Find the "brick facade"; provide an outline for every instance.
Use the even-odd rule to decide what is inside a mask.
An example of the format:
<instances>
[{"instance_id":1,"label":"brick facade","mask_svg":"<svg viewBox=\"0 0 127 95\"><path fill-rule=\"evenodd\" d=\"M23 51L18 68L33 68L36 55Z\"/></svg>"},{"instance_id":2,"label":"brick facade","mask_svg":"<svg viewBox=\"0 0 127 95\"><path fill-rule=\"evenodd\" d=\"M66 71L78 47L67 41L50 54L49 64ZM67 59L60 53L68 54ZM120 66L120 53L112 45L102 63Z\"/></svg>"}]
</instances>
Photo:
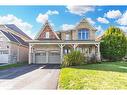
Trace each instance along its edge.
<instances>
[{"instance_id":1,"label":"brick facade","mask_svg":"<svg viewBox=\"0 0 127 95\"><path fill-rule=\"evenodd\" d=\"M57 38L55 34L53 32L51 28L47 23L43 30L42 32L41 30L41 33L38 38L38 40L42 40L47 39L46 36L46 32L49 32L49 39L52 40L56 40Z\"/></svg>"}]
</instances>

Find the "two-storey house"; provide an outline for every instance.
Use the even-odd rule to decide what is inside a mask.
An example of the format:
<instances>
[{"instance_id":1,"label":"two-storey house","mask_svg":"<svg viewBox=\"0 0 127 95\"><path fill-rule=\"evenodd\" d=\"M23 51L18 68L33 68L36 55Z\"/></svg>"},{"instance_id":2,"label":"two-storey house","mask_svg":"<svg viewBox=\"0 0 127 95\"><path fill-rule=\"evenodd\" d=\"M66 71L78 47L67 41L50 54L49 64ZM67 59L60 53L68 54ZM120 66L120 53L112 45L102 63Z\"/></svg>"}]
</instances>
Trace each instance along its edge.
<instances>
[{"instance_id":1,"label":"two-storey house","mask_svg":"<svg viewBox=\"0 0 127 95\"><path fill-rule=\"evenodd\" d=\"M27 42L26 41L26 40L30 40L31 38L28 36L20 29L15 25L13 24L1 24L0 27L0 64L4 64L2 63L8 64L20 62L23 62L28 61L28 55L29 47Z\"/></svg>"},{"instance_id":2,"label":"two-storey house","mask_svg":"<svg viewBox=\"0 0 127 95\"><path fill-rule=\"evenodd\" d=\"M54 32L51 26L48 22L48 21L46 22L40 31L37 35L34 40L29 40L29 64L33 63L36 64L58 64L62 63L64 54L71 52L71 49L75 50L79 50L83 53L85 54L83 55L88 57L92 55L90 54L95 54L97 59L100 60L100 45L99 41L95 41L95 33L97 30L92 26L90 24L86 19L82 19L74 28L74 29L67 30L65 31L60 31Z\"/></svg>"}]
</instances>

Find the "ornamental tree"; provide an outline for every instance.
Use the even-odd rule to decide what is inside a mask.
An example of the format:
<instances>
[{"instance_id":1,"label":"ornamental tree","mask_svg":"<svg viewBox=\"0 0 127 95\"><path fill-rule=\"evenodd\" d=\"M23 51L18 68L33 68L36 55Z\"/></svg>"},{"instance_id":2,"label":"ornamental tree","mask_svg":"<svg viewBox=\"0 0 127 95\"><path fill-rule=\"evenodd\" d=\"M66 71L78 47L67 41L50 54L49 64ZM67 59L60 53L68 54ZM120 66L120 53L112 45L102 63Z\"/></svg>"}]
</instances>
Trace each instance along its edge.
<instances>
[{"instance_id":1,"label":"ornamental tree","mask_svg":"<svg viewBox=\"0 0 127 95\"><path fill-rule=\"evenodd\" d=\"M112 26L108 28L105 32L101 40L100 47L101 47L100 51L101 49L101 54L104 59L108 59L110 61L114 61L121 60L125 55L127 51L127 38L124 33L123 30L122 30L119 28Z\"/></svg>"}]
</instances>

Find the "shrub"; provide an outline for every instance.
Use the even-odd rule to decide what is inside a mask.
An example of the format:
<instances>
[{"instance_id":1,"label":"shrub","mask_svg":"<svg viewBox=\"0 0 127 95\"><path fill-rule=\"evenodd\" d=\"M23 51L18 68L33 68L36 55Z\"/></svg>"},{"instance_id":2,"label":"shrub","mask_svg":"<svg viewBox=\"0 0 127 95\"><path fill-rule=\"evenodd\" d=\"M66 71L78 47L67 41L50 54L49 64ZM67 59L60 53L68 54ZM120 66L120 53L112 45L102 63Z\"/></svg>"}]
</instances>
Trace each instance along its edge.
<instances>
[{"instance_id":1,"label":"shrub","mask_svg":"<svg viewBox=\"0 0 127 95\"><path fill-rule=\"evenodd\" d=\"M106 31L103 37L102 38L100 46L101 46L101 54L104 59L108 59L110 61L115 61L120 60L125 56L127 48L127 39L123 31L120 29L116 27L109 27Z\"/></svg>"},{"instance_id":2,"label":"shrub","mask_svg":"<svg viewBox=\"0 0 127 95\"><path fill-rule=\"evenodd\" d=\"M88 58L87 63L97 63L97 59L95 54L93 54Z\"/></svg>"},{"instance_id":3,"label":"shrub","mask_svg":"<svg viewBox=\"0 0 127 95\"><path fill-rule=\"evenodd\" d=\"M72 66L81 64L85 62L85 56L79 51L71 51L71 53L65 55L64 58L63 66L65 67L68 66Z\"/></svg>"}]
</instances>

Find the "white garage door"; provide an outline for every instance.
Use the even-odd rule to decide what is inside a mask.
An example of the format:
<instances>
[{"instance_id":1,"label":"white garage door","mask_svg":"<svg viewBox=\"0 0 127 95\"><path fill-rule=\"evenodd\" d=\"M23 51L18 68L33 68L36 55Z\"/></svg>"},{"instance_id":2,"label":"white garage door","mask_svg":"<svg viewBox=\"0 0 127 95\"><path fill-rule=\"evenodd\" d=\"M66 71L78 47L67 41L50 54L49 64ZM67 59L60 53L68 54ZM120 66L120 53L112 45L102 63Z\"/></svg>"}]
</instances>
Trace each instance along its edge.
<instances>
[{"instance_id":1,"label":"white garage door","mask_svg":"<svg viewBox=\"0 0 127 95\"><path fill-rule=\"evenodd\" d=\"M35 63L38 64L60 64L60 52L58 51L47 51L43 52L40 52L35 54Z\"/></svg>"},{"instance_id":2,"label":"white garage door","mask_svg":"<svg viewBox=\"0 0 127 95\"><path fill-rule=\"evenodd\" d=\"M48 52L49 54L48 55L48 59L49 63L54 64L58 64L59 63L60 65L60 52L58 51L52 51Z\"/></svg>"},{"instance_id":3,"label":"white garage door","mask_svg":"<svg viewBox=\"0 0 127 95\"><path fill-rule=\"evenodd\" d=\"M36 53L35 56L35 60L36 64L41 64L46 63L46 52L38 52L40 53Z\"/></svg>"},{"instance_id":4,"label":"white garage door","mask_svg":"<svg viewBox=\"0 0 127 95\"><path fill-rule=\"evenodd\" d=\"M8 50L0 50L0 63L8 63L8 58L9 54L8 56Z\"/></svg>"}]
</instances>

